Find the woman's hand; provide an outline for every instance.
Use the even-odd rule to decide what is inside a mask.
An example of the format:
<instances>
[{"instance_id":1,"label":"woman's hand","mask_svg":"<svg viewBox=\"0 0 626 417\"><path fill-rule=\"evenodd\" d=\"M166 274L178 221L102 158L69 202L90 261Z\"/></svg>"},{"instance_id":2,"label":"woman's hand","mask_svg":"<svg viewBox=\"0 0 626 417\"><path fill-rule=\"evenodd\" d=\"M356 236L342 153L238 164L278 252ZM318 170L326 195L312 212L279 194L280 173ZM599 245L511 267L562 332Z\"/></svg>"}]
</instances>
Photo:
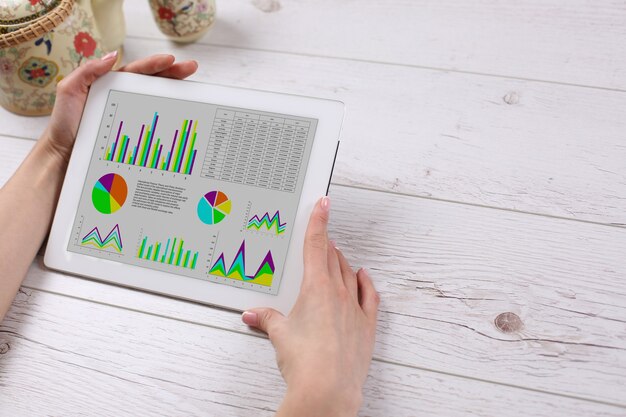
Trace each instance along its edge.
<instances>
[{"instance_id":1,"label":"woman's hand","mask_svg":"<svg viewBox=\"0 0 626 417\"><path fill-rule=\"evenodd\" d=\"M367 376L374 345L379 297L366 271L362 269L355 273L339 250L328 240L327 227L329 216L329 197L323 197L316 206L311 216L305 239L304 258L304 274L300 294L288 318L273 309L255 309L245 312L242 317L244 322L267 333L276 350L278 365L287 384L287 394L277 416L355 416L360 406L362 388Z\"/></svg>"},{"instance_id":2,"label":"woman's hand","mask_svg":"<svg viewBox=\"0 0 626 417\"><path fill-rule=\"evenodd\" d=\"M98 78L111 70L116 60L116 54L112 53L99 60L92 60L85 63L75 70L58 84L56 101L49 124L42 136L16 172L0 191L0 228L4 238L0 243L0 322L5 315L50 227L53 215L90 86ZM156 55L129 64L120 71L132 72L174 78L184 78L194 73L198 66L193 60L174 64L174 57L170 55Z\"/></svg>"},{"instance_id":3,"label":"woman's hand","mask_svg":"<svg viewBox=\"0 0 626 417\"><path fill-rule=\"evenodd\" d=\"M50 149L60 156L62 162L67 163L75 140L79 124L86 101L89 88L94 81L111 70L116 61L117 53L113 52L98 60L89 60L71 73L58 84L55 104L49 124L42 138L47 141ZM185 61L174 64L175 56L162 54L164 55L155 55L135 61L123 67L118 71L129 72L172 78L183 79L191 75L196 71L198 66L195 61Z\"/></svg>"}]
</instances>

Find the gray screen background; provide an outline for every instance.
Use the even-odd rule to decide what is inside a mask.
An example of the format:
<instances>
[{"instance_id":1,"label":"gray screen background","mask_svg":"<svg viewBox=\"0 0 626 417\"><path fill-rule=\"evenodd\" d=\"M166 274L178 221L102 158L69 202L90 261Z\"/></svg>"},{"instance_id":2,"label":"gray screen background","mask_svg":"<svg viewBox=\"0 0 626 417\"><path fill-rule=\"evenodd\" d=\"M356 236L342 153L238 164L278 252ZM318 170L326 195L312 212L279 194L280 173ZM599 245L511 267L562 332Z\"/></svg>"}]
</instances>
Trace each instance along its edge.
<instances>
[{"instance_id":1,"label":"gray screen background","mask_svg":"<svg viewBox=\"0 0 626 417\"><path fill-rule=\"evenodd\" d=\"M278 293L290 240L318 120L289 115L132 93L111 90L109 94L95 143L68 246L68 251L208 281L273 294ZM160 136L164 154L169 150L175 130L180 129L183 119L197 120L196 159L192 174L186 175L104 160L106 149L115 139L120 121L124 121L122 133L129 136L129 154L136 143L142 124L151 125L154 112L158 112L159 118L154 140ZM282 121L284 126L296 124L308 126L301 158L293 158L287 153L280 158L281 149L289 148L291 139L281 135L278 151L258 135L253 138L255 152L238 155L239 150L215 142L220 116L228 117ZM249 185L255 181L227 181L210 173L215 171L215 157L228 156L219 165L225 170L233 166L249 166L247 178L255 178L264 161L275 173L287 169L284 162L272 159L276 153L281 160L287 158L292 167L298 164L295 186L287 189L273 189L269 186ZM246 275L253 275L268 251L272 253L275 269L271 286L259 285L251 281L241 281L209 274L209 270L220 254L224 253L225 266L227 271L244 239L245 249ZM138 258L137 253L144 236L148 236L148 244L160 242L164 245L168 238L182 238L186 249L199 252L196 269L191 269ZM92 199L92 190L99 178L110 173L118 174L124 178L128 187L128 195L122 207L114 213L104 214L95 209ZM178 209L155 210L133 206L132 202L139 180L182 188ZM197 214L198 201L207 193L215 190L223 191L232 202L231 212L218 224L209 225L201 222ZM81 243L84 236L96 226L103 238L118 224L123 245L122 254L110 249L101 249ZM277 235L262 228L258 231L246 228L249 219L255 214L260 217L267 212L272 216L278 209L286 228L284 233ZM219 136L232 143L233 139L227 132ZM279 132L280 125L274 122L275 132ZM223 149L219 152L215 149L218 144ZM283 127L281 131L287 132L291 128ZM256 152L264 148L264 153Z\"/></svg>"}]
</instances>

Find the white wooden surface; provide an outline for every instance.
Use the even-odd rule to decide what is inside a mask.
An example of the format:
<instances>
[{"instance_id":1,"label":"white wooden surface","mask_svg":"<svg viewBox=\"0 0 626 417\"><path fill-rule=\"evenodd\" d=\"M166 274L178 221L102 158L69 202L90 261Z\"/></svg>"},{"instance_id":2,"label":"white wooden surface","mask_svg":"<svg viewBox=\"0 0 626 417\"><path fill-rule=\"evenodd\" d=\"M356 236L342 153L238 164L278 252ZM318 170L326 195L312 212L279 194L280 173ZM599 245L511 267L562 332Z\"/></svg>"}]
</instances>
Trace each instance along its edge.
<instances>
[{"instance_id":1,"label":"white wooden surface","mask_svg":"<svg viewBox=\"0 0 626 417\"><path fill-rule=\"evenodd\" d=\"M485 1L470 6L460 1L425 1L232 0L218 2L219 21L211 33L196 44L181 47L164 40L150 20L146 2L126 1L129 38L125 45L127 60L160 50L201 62L195 80L337 98L347 103L348 112L331 195L333 199L332 235L354 263L370 268L382 297L378 338L362 416L463 415L626 416L626 148L624 110L626 106L626 4L621 1ZM285 388L275 367L270 343L241 324L237 314L47 271L38 260L33 264L22 291L0 330L0 415L272 415ZM0 184L5 182L30 149L48 119L22 118L0 110ZM509 311L520 316L524 327L506 334L494 325L494 318Z\"/></svg>"}]
</instances>

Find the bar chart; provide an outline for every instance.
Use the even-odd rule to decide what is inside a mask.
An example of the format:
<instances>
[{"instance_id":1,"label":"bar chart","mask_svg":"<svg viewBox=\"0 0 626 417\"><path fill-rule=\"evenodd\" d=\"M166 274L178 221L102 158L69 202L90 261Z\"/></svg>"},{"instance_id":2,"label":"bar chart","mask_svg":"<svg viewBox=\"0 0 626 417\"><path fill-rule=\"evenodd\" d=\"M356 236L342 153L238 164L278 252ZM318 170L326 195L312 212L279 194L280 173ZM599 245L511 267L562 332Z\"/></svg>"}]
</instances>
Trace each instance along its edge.
<instances>
[{"instance_id":1,"label":"bar chart","mask_svg":"<svg viewBox=\"0 0 626 417\"><path fill-rule=\"evenodd\" d=\"M115 138L106 148L103 160L108 161L188 175L192 174L197 153L196 144L198 120L183 119L180 128L174 131L171 142L167 142L157 131L159 127L159 112L154 112L151 123L142 123L135 140L129 135L124 127L124 120L121 120L117 126ZM136 144L130 147L131 140Z\"/></svg>"},{"instance_id":2,"label":"bar chart","mask_svg":"<svg viewBox=\"0 0 626 417\"><path fill-rule=\"evenodd\" d=\"M137 258L160 263L195 270L199 252L194 252L184 247L185 241L181 238L168 238L165 244L159 241L149 244L149 236L144 236L139 247L137 254Z\"/></svg>"}]
</instances>

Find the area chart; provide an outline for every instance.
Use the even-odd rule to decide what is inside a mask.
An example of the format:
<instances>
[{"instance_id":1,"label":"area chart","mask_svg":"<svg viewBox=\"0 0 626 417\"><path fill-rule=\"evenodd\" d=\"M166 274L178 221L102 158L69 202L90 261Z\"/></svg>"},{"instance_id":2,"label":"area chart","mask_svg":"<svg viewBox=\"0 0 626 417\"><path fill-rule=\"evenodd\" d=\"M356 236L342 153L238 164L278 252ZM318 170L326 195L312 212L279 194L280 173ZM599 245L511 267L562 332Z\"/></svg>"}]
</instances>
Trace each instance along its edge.
<instances>
[{"instance_id":1,"label":"area chart","mask_svg":"<svg viewBox=\"0 0 626 417\"><path fill-rule=\"evenodd\" d=\"M225 258L224 253L221 253L209 271L209 274L241 281L254 283L260 285L267 286L271 286L275 269L271 251L268 251L266 255L261 262L256 272L252 275L246 275L245 271L246 267L245 240L244 240L236 254L233 261L228 269L226 269Z\"/></svg>"}]
</instances>

